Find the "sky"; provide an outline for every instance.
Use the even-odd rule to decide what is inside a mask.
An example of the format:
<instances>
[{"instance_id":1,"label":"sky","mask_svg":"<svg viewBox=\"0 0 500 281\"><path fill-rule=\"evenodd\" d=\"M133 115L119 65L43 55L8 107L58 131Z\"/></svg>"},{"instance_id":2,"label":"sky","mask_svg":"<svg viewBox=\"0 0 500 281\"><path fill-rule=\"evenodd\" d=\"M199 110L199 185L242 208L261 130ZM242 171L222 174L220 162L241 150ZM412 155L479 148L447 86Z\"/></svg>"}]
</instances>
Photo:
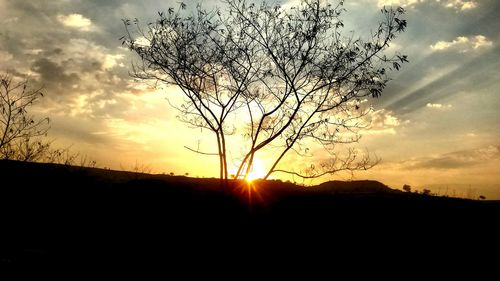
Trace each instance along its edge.
<instances>
[{"instance_id":1,"label":"sky","mask_svg":"<svg viewBox=\"0 0 500 281\"><path fill-rule=\"evenodd\" d=\"M366 34L380 18L380 8L385 5L402 5L407 11L408 29L391 45L391 50L407 54L410 62L399 72L391 73L391 80L380 98L367 100L373 107L372 129L365 131L358 145L381 158L381 163L369 171L356 173L353 179L374 179L397 189L407 184L418 189L429 188L435 193L466 197L484 195L489 199L500 199L500 54L500 18L497 14L500 7L500 2L493 0L346 0L345 29L361 35ZM166 100L182 93L174 87L155 87L135 81L130 77L131 63L137 59L128 49L123 48L119 38L125 34L122 18L137 18L144 22L154 21L158 11L166 11L169 7L178 5L177 1L153 0L140 1L124 0L54 0L50 1L0 0L0 73L10 73L15 79L28 79L33 86L43 86L45 95L30 111L37 116L51 118L50 138L54 140L54 146L69 147L96 160L99 166L115 169L131 169L137 164L150 167L153 171L206 177L218 175L217 160L190 152L184 146L196 147L199 143L209 148L213 142L205 132L187 127L176 118L177 113ZM218 0L200 1L204 7L224 6ZM320 179L351 179L346 174ZM292 6L298 1L281 1L282 5ZM189 7L195 7L194 2L185 1Z\"/></svg>"}]
</instances>

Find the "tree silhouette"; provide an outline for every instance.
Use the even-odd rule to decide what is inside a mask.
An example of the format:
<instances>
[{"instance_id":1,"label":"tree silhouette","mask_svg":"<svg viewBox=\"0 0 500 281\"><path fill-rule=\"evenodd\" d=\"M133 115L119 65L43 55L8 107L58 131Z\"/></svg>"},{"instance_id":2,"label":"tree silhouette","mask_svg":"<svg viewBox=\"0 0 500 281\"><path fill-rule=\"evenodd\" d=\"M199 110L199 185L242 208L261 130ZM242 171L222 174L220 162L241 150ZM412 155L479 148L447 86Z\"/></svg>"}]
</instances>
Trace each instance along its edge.
<instances>
[{"instance_id":1,"label":"tree silhouette","mask_svg":"<svg viewBox=\"0 0 500 281\"><path fill-rule=\"evenodd\" d=\"M220 164L220 179L228 180L228 140L230 135L239 134L245 137L246 144L238 143L239 147L245 146L234 177L239 178L248 176L257 154L272 148L275 158L265 177L277 172L289 173L305 178L314 178L340 171L351 171L370 168L378 161L349 148L346 155L339 155L335 149L336 145L357 142L360 136L359 130L368 126L359 120L371 110L360 105L365 97L379 97L388 81L387 70L397 70L408 60L405 55L395 54L388 56L383 53L399 32L405 31L404 8L382 9L383 19L366 40L343 35L343 0L336 5L325 5L319 0L304 0L297 7L286 9L265 3L258 5L241 0L227 0L225 9L208 11L197 5L195 13L189 13L183 3L179 8L157 13L160 17L145 28L141 27L138 20L124 20L127 34L121 41L140 57L140 62L133 64L133 76L141 80L152 80L163 84L176 85L182 90L184 102L181 106L171 105L180 111L179 118L191 126L207 129L215 134L218 152L204 152L199 149L190 149L201 154L218 155ZM311 154L308 145L314 141L326 150L328 159L299 172L278 167L279 163L288 152L293 151L300 155Z\"/></svg>"},{"instance_id":2,"label":"tree silhouette","mask_svg":"<svg viewBox=\"0 0 500 281\"><path fill-rule=\"evenodd\" d=\"M50 142L41 141L38 137L46 135L49 128L49 119L45 118L37 120L28 113L27 109L43 96L41 89L30 89L28 86L28 81L13 82L12 77L3 73L0 77L0 159L13 159L25 161L35 161L46 155L50 146Z\"/></svg>"}]
</instances>

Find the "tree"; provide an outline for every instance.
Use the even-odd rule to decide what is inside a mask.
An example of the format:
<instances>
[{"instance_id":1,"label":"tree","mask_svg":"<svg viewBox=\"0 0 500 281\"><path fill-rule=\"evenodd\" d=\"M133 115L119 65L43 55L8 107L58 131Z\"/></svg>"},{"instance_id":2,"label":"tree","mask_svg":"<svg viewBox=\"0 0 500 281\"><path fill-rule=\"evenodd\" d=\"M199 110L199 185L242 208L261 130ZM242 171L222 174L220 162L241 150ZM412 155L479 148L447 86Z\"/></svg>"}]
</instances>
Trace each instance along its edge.
<instances>
[{"instance_id":1,"label":"tree","mask_svg":"<svg viewBox=\"0 0 500 281\"><path fill-rule=\"evenodd\" d=\"M46 154L50 146L50 142L45 142L37 137L45 136L49 128L49 118L45 118L37 120L28 113L28 108L34 104L43 94L40 89L30 89L28 86L28 81L14 82L10 75L3 73L0 77L0 159L13 159L25 161L35 161Z\"/></svg>"},{"instance_id":2,"label":"tree","mask_svg":"<svg viewBox=\"0 0 500 281\"><path fill-rule=\"evenodd\" d=\"M407 192L411 192L411 186L406 184L403 185L403 190Z\"/></svg>"},{"instance_id":3,"label":"tree","mask_svg":"<svg viewBox=\"0 0 500 281\"><path fill-rule=\"evenodd\" d=\"M127 35L121 38L123 43L139 56L140 62L133 64L133 76L140 80L150 80L180 87L185 101L179 106L171 104L180 112L179 118L191 126L211 130L217 141L217 153L190 149L198 153L219 156L220 178L228 181L228 137L239 134L245 137L246 145L235 174L236 178L246 177L251 169L257 154L272 148L276 156L265 177L278 172L293 174L305 178L314 178L342 171L351 171L371 168L378 161L349 148L346 155L338 155L336 145L356 142L360 139L359 130L368 126L360 120L371 110L360 105L365 97L379 97L388 81L388 70L397 70L408 60L405 55L395 54L387 57L384 53L398 33L405 31L404 8L382 9L383 20L366 40L342 35L343 22L340 18L344 11L343 0L334 6L319 0L303 0L299 6L289 9L265 3L258 5L241 0L225 0L228 9L207 11L198 5L194 14L188 12L184 3L179 8L157 13L160 17L145 28L141 27L138 20L124 20ZM301 172L283 168L278 165L287 153L293 151L300 155L310 154L310 143L315 143L325 149L330 158Z\"/></svg>"}]
</instances>

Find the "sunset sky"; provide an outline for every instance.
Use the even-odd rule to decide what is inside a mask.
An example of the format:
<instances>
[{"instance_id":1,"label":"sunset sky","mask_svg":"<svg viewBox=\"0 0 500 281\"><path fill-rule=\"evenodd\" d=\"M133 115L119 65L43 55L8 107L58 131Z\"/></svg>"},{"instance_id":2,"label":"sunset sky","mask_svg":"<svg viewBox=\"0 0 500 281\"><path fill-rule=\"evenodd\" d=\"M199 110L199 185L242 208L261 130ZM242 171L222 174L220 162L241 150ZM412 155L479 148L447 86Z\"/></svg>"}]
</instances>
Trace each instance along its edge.
<instances>
[{"instance_id":1,"label":"sunset sky","mask_svg":"<svg viewBox=\"0 0 500 281\"><path fill-rule=\"evenodd\" d=\"M408 54L410 63L394 74L381 98L367 100L373 106L372 129L365 132L358 146L378 155L383 161L370 171L356 174L355 179L375 179L396 188L409 184L419 189L428 188L443 194L462 196L483 194L489 199L500 199L500 16L500 0L346 0L345 30L361 35L368 33L381 18L380 9L384 4L402 5L407 11L408 29L391 45L391 50ZM181 95L175 87L155 89L130 79L131 62L137 59L128 49L122 47L119 39L125 32L121 18L138 18L144 23L154 21L158 12L177 5L178 1L152 0L56 0L50 1L0 0L0 72L7 72L16 78L29 80L33 86L43 85L45 96L31 111L39 117L51 117L50 137L56 146L71 148L96 160L99 166L115 169L130 169L137 163L150 166L155 173L170 172L195 176L218 176L218 159L191 153L184 146L197 147L198 143L211 151L212 136L197 129L190 129L176 119L177 112L169 106L165 98ZM222 4L217 0L200 1L207 8ZM344 179L348 176L341 176L319 180ZM260 165L266 165L266 159L259 159ZM192 9L195 2L186 1ZM293 0L282 4L293 5ZM291 158L282 165L291 164Z\"/></svg>"}]
</instances>

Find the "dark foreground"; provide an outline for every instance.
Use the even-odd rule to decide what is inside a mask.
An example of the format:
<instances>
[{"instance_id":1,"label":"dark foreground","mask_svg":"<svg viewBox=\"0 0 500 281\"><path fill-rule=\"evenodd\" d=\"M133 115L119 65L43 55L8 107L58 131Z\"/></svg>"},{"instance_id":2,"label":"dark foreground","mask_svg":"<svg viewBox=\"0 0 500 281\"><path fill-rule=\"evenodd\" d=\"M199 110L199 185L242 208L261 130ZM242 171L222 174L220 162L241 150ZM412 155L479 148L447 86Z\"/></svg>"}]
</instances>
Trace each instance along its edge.
<instances>
[{"instance_id":1,"label":"dark foreground","mask_svg":"<svg viewBox=\"0 0 500 281\"><path fill-rule=\"evenodd\" d=\"M55 165L0 161L0 218L1 224L0 267L19 268L108 264L130 265L164 263L174 264L211 262L219 264L252 262L259 264L266 260L291 259L320 259L319 252L328 255L346 254L358 258L370 255L374 258L380 253L393 252L396 261L400 253L435 255L444 252L472 249L488 249L499 239L497 227L500 210L500 203L493 201L484 202L409 194L391 189L377 182L365 181L347 183L332 182L308 189L276 181L256 182L250 199L247 186L241 182L233 182L230 191L222 192L216 179L196 179L177 176L151 175ZM255 260L251 256L260 256Z\"/></svg>"}]
</instances>

